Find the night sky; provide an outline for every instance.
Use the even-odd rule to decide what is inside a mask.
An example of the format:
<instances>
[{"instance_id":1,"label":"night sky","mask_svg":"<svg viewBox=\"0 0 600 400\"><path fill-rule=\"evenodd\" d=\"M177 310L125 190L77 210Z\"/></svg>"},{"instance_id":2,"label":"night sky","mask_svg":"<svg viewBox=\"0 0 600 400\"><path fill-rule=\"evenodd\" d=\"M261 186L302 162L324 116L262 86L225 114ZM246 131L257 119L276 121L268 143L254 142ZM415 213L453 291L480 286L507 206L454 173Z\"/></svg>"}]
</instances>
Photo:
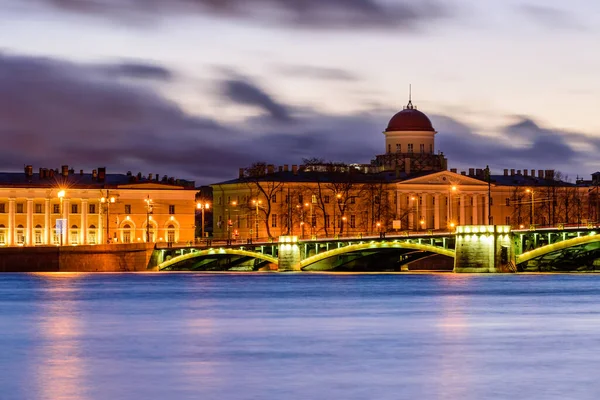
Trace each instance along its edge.
<instances>
[{"instance_id":1,"label":"night sky","mask_svg":"<svg viewBox=\"0 0 600 400\"><path fill-rule=\"evenodd\" d=\"M423 1L371 0L0 0L0 168L5 171L21 171L24 164L56 168L63 164L87 171L105 165L109 172L155 173L195 180L198 185L236 178L238 169L259 160L278 165L301 163L303 158L317 157L332 161L365 163L385 151L383 131L389 119L408 102L408 84L413 84L413 103L430 117L437 131L436 147L447 155L450 168L484 168L487 163L498 174L503 168L560 170L572 180L599 170L600 111L600 3L594 0L557 1L553 0L427 0Z\"/></svg>"}]
</instances>

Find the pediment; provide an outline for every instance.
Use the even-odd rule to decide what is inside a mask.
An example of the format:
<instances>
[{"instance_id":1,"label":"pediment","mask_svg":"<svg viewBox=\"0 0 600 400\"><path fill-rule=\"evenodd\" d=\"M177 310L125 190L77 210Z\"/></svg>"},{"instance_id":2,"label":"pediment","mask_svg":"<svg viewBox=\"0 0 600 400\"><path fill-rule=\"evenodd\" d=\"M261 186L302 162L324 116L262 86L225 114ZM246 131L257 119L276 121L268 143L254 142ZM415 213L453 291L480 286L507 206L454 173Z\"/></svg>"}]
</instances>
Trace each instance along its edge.
<instances>
[{"instance_id":1,"label":"pediment","mask_svg":"<svg viewBox=\"0 0 600 400\"><path fill-rule=\"evenodd\" d=\"M398 183L400 185L445 185L478 186L487 187L487 182L477 179L448 171L442 171L427 175L405 180Z\"/></svg>"}]
</instances>

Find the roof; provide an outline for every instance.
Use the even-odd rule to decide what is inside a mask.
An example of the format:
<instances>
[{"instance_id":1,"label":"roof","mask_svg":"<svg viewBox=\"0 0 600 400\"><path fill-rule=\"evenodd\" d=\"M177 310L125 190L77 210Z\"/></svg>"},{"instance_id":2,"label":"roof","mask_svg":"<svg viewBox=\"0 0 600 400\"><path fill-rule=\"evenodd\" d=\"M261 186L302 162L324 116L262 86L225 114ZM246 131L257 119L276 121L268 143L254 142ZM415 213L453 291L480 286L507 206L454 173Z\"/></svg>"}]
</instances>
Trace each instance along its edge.
<instances>
[{"instance_id":1,"label":"roof","mask_svg":"<svg viewBox=\"0 0 600 400\"><path fill-rule=\"evenodd\" d=\"M410 101L407 107L393 116L389 122L385 132L400 131L420 131L435 132L435 131L429 118L425 114L418 110L417 110Z\"/></svg>"},{"instance_id":2,"label":"roof","mask_svg":"<svg viewBox=\"0 0 600 400\"><path fill-rule=\"evenodd\" d=\"M171 186L174 188L194 188L194 182L185 180L174 179L172 178L159 180L139 179L138 176L123 174L106 174L104 181L101 182L91 174L83 174L71 173L66 177L56 173L53 177L40 178L40 173L34 173L29 177L23 172L0 172L0 187L29 187L52 188L60 186L65 186L73 188L116 188L123 185L146 185L151 184L165 186Z\"/></svg>"}]
</instances>

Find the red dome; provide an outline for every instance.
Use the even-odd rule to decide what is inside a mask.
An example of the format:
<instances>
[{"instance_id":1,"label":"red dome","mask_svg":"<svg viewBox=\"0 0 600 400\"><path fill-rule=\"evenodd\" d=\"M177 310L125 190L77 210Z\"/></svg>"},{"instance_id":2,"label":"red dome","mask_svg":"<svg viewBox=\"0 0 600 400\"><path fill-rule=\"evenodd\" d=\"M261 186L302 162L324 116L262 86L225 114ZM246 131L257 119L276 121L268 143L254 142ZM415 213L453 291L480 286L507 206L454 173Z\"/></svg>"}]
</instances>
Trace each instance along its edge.
<instances>
[{"instance_id":1,"label":"red dome","mask_svg":"<svg viewBox=\"0 0 600 400\"><path fill-rule=\"evenodd\" d=\"M414 108L410 103L408 107L394 115L391 119L385 132L396 131L435 131L429 118L423 113Z\"/></svg>"}]
</instances>

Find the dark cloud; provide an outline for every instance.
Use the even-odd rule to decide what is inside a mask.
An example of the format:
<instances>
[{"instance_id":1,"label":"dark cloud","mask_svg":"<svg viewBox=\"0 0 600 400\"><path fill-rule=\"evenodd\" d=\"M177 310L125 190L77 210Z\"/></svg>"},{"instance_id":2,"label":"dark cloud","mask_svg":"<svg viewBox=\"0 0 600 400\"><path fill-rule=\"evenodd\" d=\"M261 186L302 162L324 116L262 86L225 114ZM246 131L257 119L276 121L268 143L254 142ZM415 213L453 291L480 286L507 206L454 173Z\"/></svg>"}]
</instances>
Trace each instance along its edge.
<instances>
[{"instance_id":1,"label":"dark cloud","mask_svg":"<svg viewBox=\"0 0 600 400\"><path fill-rule=\"evenodd\" d=\"M262 109L266 111L275 119L281 121L289 121L292 120L286 107L278 103L268 94L263 90L251 82L240 78L226 80L223 85L224 94L233 102Z\"/></svg>"},{"instance_id":2,"label":"dark cloud","mask_svg":"<svg viewBox=\"0 0 600 400\"><path fill-rule=\"evenodd\" d=\"M572 15L566 10L562 10L546 6L534 5L528 5L520 5L519 9L523 14L542 26L553 30L557 29L566 30L583 30L584 26Z\"/></svg>"},{"instance_id":3,"label":"dark cloud","mask_svg":"<svg viewBox=\"0 0 600 400\"><path fill-rule=\"evenodd\" d=\"M416 2L407 0L394 2L374 0L163 0L34 0L38 3L49 5L67 11L112 17L118 19L144 16L154 18L175 14L198 15L209 15L227 18L243 19L278 24L314 27L329 29L343 28L360 29L368 28L385 29L396 28L412 30L424 23L446 16L448 11L438 0L423 0Z\"/></svg>"},{"instance_id":4,"label":"dark cloud","mask_svg":"<svg viewBox=\"0 0 600 400\"><path fill-rule=\"evenodd\" d=\"M173 72L170 70L161 66L137 62L123 62L121 63L98 66L98 70L116 77L120 77L140 79L148 79L162 81L169 81L173 80L174 76Z\"/></svg>"},{"instance_id":5,"label":"dark cloud","mask_svg":"<svg viewBox=\"0 0 600 400\"><path fill-rule=\"evenodd\" d=\"M349 82L358 80L357 76L348 71L338 68L321 67L306 65L290 65L286 66L281 66L277 68L277 71L284 75L289 76L301 77L313 79L317 79Z\"/></svg>"}]
</instances>

